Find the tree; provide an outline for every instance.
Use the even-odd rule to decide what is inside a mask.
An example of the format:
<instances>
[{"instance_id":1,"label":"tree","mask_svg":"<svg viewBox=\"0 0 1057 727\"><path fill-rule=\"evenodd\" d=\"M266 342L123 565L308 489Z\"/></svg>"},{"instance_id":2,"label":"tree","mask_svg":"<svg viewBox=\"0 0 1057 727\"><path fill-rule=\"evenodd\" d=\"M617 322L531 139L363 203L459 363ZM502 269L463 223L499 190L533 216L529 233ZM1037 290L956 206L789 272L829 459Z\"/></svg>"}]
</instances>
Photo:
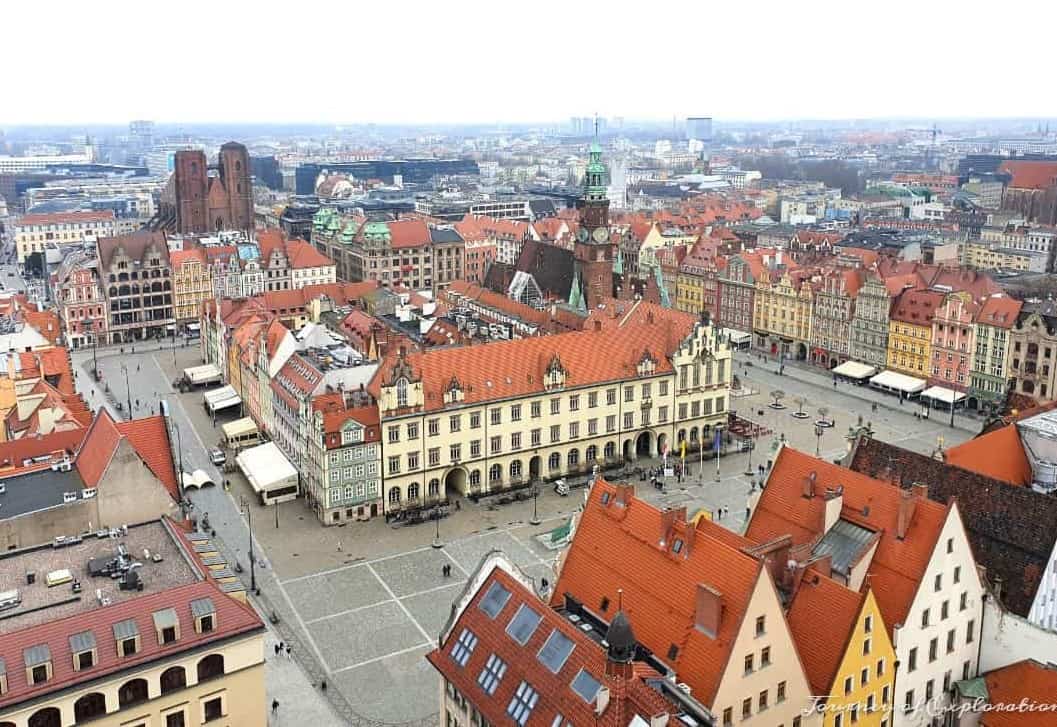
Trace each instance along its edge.
<instances>
[{"instance_id":1,"label":"tree","mask_svg":"<svg viewBox=\"0 0 1057 727\"><path fill-rule=\"evenodd\" d=\"M781 400L787 395L783 390L777 389L779 390L773 390L770 394L770 396L774 401L772 405L775 408L782 408Z\"/></svg>"},{"instance_id":2,"label":"tree","mask_svg":"<svg viewBox=\"0 0 1057 727\"><path fill-rule=\"evenodd\" d=\"M802 397L797 397L795 401L798 407L798 412L797 410L798 415L803 414L803 408L806 402L806 400Z\"/></svg>"},{"instance_id":3,"label":"tree","mask_svg":"<svg viewBox=\"0 0 1057 727\"><path fill-rule=\"evenodd\" d=\"M818 409L818 415L822 421L828 421L829 409L824 406Z\"/></svg>"}]
</instances>

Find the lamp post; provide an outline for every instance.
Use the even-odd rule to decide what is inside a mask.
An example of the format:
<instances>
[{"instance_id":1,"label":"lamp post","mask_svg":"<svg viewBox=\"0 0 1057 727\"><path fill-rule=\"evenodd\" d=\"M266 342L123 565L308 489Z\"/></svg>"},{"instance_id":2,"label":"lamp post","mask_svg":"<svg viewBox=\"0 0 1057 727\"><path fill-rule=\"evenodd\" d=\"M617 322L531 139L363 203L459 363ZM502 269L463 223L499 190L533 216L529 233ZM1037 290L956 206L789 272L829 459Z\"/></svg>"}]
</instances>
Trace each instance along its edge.
<instances>
[{"instance_id":1,"label":"lamp post","mask_svg":"<svg viewBox=\"0 0 1057 727\"><path fill-rule=\"evenodd\" d=\"M130 389L129 376L128 367L123 363L121 367L124 373L126 382L126 387L128 415L130 421L133 417Z\"/></svg>"},{"instance_id":2,"label":"lamp post","mask_svg":"<svg viewBox=\"0 0 1057 727\"><path fill-rule=\"evenodd\" d=\"M815 424L816 448L816 458L821 456L820 450L821 444L821 439L824 432L824 428L818 423Z\"/></svg>"},{"instance_id":3,"label":"lamp post","mask_svg":"<svg viewBox=\"0 0 1057 727\"><path fill-rule=\"evenodd\" d=\"M950 406L950 420L949 424L950 428L953 428L955 424L955 412L956 396L952 395Z\"/></svg>"},{"instance_id":4,"label":"lamp post","mask_svg":"<svg viewBox=\"0 0 1057 727\"><path fill-rule=\"evenodd\" d=\"M183 477L184 472L182 456L183 452L181 434L178 426L174 419L173 423L173 427L177 437L179 450L178 455L179 467L180 471L177 480L178 493L182 501L184 496Z\"/></svg>"},{"instance_id":5,"label":"lamp post","mask_svg":"<svg viewBox=\"0 0 1057 727\"><path fill-rule=\"evenodd\" d=\"M431 545L432 548L438 549L443 547L443 543L440 538L439 528L440 516L439 507L435 506L433 510L433 517L435 521L435 535Z\"/></svg>"},{"instance_id":6,"label":"lamp post","mask_svg":"<svg viewBox=\"0 0 1057 727\"><path fill-rule=\"evenodd\" d=\"M251 592L256 593L257 589L255 577L255 557L252 527L252 512L244 497L242 498L243 512L246 514L249 532L249 552L251 576Z\"/></svg>"},{"instance_id":7,"label":"lamp post","mask_svg":"<svg viewBox=\"0 0 1057 727\"><path fill-rule=\"evenodd\" d=\"M541 521L538 515L537 502L539 491L539 487L537 484L533 484L532 496L533 498L533 513L532 517L529 521L531 525L536 526L540 525Z\"/></svg>"},{"instance_id":8,"label":"lamp post","mask_svg":"<svg viewBox=\"0 0 1057 727\"><path fill-rule=\"evenodd\" d=\"M716 424L715 429L716 469L715 479L716 483L721 481L720 464L720 452L722 445L723 424Z\"/></svg>"}]
</instances>

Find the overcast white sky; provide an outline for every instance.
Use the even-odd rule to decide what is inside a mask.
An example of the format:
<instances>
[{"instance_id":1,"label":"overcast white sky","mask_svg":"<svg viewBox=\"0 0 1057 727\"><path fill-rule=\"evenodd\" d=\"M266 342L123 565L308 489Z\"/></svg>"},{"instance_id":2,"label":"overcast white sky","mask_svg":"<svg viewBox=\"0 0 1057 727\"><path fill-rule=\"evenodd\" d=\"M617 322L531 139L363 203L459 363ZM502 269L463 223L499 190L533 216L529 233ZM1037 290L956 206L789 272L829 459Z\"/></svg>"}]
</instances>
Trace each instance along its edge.
<instances>
[{"instance_id":1,"label":"overcast white sky","mask_svg":"<svg viewBox=\"0 0 1057 727\"><path fill-rule=\"evenodd\" d=\"M1057 116L1057 99L1049 86L1057 2L955 0L831 0L533 1L265 0L178 0L171 2L108 0L6 0L0 10L0 60L5 71L0 91L0 124L125 122L135 118L174 121L377 123L510 122L556 121L594 113L658 119L702 114L727 119L1001 116Z\"/></svg>"}]
</instances>

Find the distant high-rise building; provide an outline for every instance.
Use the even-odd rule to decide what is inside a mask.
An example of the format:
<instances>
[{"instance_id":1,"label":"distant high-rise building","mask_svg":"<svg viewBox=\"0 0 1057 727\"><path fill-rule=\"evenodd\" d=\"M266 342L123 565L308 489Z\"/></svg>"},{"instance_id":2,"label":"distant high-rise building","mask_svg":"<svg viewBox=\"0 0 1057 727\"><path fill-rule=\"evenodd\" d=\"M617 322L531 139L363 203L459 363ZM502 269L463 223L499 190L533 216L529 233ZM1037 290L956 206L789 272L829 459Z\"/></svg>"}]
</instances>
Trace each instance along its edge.
<instances>
[{"instance_id":1,"label":"distant high-rise building","mask_svg":"<svg viewBox=\"0 0 1057 727\"><path fill-rule=\"evenodd\" d=\"M149 120L136 120L129 123L129 133L131 145L136 151L148 151L153 145L154 122Z\"/></svg>"},{"instance_id":2,"label":"distant high-rise building","mask_svg":"<svg viewBox=\"0 0 1057 727\"><path fill-rule=\"evenodd\" d=\"M701 142L702 146L701 154L704 159L709 159L712 142L712 117L688 117L686 120L686 135L688 140Z\"/></svg>"}]
</instances>

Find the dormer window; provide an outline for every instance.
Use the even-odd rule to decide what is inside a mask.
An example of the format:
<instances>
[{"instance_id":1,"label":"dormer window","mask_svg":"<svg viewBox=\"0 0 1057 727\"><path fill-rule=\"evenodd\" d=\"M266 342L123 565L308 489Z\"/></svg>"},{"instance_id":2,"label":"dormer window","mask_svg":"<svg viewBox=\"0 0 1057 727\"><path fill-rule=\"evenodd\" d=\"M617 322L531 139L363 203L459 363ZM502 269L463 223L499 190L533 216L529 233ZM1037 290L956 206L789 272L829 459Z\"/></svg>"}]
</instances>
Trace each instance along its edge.
<instances>
[{"instance_id":1,"label":"dormer window","mask_svg":"<svg viewBox=\"0 0 1057 727\"><path fill-rule=\"evenodd\" d=\"M216 611L213 601L209 598L203 598L191 601L190 607L195 624L195 631L200 634L207 633L214 631L216 627Z\"/></svg>"},{"instance_id":2,"label":"dormer window","mask_svg":"<svg viewBox=\"0 0 1057 727\"><path fill-rule=\"evenodd\" d=\"M400 408L404 408L408 406L408 380L401 378L396 381L397 407Z\"/></svg>"},{"instance_id":3,"label":"dormer window","mask_svg":"<svg viewBox=\"0 0 1057 727\"><path fill-rule=\"evenodd\" d=\"M179 621L175 610L170 608L152 613L152 616L156 632L157 641L159 645L167 645L175 642L180 638L179 627Z\"/></svg>"},{"instance_id":4,"label":"dormer window","mask_svg":"<svg viewBox=\"0 0 1057 727\"><path fill-rule=\"evenodd\" d=\"M73 658L73 667L75 671L81 671L92 667L97 663L96 642L93 631L85 631L68 637L71 651Z\"/></svg>"},{"instance_id":5,"label":"dormer window","mask_svg":"<svg viewBox=\"0 0 1057 727\"><path fill-rule=\"evenodd\" d=\"M26 679L31 686L43 683L49 680L53 674L50 647L46 644L41 644L28 648L23 651Z\"/></svg>"},{"instance_id":6,"label":"dormer window","mask_svg":"<svg viewBox=\"0 0 1057 727\"><path fill-rule=\"evenodd\" d=\"M117 647L117 655L120 657L129 657L134 655L140 651L140 635L138 630L138 626L134 619L128 619L115 623L112 628L113 633Z\"/></svg>"}]
</instances>

